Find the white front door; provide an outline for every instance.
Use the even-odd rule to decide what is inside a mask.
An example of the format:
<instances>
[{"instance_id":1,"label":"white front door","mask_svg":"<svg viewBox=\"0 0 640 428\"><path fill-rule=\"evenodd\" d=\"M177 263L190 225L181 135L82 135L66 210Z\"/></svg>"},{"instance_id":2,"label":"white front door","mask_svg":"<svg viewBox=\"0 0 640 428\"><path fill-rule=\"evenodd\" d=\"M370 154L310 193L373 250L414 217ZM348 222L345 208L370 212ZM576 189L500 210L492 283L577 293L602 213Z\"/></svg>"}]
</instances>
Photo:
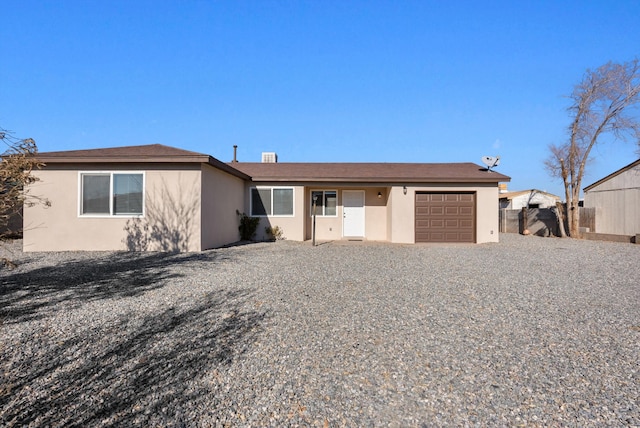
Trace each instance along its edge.
<instances>
[{"instance_id":1,"label":"white front door","mask_svg":"<svg viewBox=\"0 0 640 428\"><path fill-rule=\"evenodd\" d=\"M357 190L358 191L346 190L343 193L343 236L348 237L364 237L365 227L365 215L364 204L365 192Z\"/></svg>"}]
</instances>

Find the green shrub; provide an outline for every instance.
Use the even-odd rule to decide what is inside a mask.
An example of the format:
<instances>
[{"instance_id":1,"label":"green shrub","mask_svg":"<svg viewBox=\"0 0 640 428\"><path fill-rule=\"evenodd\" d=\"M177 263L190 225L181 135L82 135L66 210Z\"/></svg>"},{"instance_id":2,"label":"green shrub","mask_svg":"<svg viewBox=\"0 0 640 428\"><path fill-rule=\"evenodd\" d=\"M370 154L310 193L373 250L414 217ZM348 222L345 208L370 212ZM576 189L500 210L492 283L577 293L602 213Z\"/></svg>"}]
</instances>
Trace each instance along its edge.
<instances>
[{"instance_id":1,"label":"green shrub","mask_svg":"<svg viewBox=\"0 0 640 428\"><path fill-rule=\"evenodd\" d=\"M241 240L251 240L255 237L260 218L247 216L245 213L241 213L237 210L235 211L240 218L240 224L238 228L240 233Z\"/></svg>"}]
</instances>

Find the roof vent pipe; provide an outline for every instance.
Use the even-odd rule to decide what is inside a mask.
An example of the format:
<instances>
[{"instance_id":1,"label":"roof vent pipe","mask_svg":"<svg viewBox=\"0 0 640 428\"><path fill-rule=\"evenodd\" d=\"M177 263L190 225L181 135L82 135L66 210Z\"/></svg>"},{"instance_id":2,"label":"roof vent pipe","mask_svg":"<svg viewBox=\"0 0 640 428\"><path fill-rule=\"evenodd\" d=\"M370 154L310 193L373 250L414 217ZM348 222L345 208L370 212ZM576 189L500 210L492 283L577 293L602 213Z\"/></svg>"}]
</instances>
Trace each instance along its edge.
<instances>
[{"instance_id":1,"label":"roof vent pipe","mask_svg":"<svg viewBox=\"0 0 640 428\"><path fill-rule=\"evenodd\" d=\"M233 155L233 161L231 162L237 163L237 147L238 147L237 145L233 145L233 150L234 148Z\"/></svg>"}]
</instances>

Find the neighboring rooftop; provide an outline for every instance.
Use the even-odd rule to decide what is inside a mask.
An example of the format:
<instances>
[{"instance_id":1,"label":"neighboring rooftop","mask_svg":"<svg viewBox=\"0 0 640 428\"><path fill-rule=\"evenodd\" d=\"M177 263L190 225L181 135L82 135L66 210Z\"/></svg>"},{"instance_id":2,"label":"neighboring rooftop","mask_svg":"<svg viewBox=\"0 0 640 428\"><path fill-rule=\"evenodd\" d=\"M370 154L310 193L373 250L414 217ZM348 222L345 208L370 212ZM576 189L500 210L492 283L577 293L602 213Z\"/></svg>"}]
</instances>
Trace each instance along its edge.
<instances>
[{"instance_id":1,"label":"neighboring rooftop","mask_svg":"<svg viewBox=\"0 0 640 428\"><path fill-rule=\"evenodd\" d=\"M544 195L560 200L561 199L559 196L543 191L535 189L531 189L527 190L519 191L514 191L510 192L500 193L499 198L502 199L512 199L516 197L532 193Z\"/></svg>"},{"instance_id":2,"label":"neighboring rooftop","mask_svg":"<svg viewBox=\"0 0 640 428\"><path fill-rule=\"evenodd\" d=\"M623 173L640 165L640 159L635 161L608 175L605 177L585 187L583 190L587 192L607 181Z\"/></svg>"}]
</instances>

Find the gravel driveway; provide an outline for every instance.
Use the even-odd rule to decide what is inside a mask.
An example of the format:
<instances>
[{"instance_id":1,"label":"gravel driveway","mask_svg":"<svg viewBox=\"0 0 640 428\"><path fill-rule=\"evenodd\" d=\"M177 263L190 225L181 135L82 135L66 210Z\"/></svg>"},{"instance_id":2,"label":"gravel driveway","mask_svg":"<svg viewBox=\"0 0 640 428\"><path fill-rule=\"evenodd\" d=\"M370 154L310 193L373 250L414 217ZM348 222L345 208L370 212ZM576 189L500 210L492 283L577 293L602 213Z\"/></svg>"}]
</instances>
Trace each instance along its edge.
<instances>
[{"instance_id":1,"label":"gravel driveway","mask_svg":"<svg viewBox=\"0 0 640 428\"><path fill-rule=\"evenodd\" d=\"M401 245L366 243L328 243L317 246L293 242L261 243L189 254L75 253L12 253L21 264L16 270L0 269L0 426L438 426L640 426L640 245L502 235L500 243L476 245Z\"/></svg>"}]
</instances>

